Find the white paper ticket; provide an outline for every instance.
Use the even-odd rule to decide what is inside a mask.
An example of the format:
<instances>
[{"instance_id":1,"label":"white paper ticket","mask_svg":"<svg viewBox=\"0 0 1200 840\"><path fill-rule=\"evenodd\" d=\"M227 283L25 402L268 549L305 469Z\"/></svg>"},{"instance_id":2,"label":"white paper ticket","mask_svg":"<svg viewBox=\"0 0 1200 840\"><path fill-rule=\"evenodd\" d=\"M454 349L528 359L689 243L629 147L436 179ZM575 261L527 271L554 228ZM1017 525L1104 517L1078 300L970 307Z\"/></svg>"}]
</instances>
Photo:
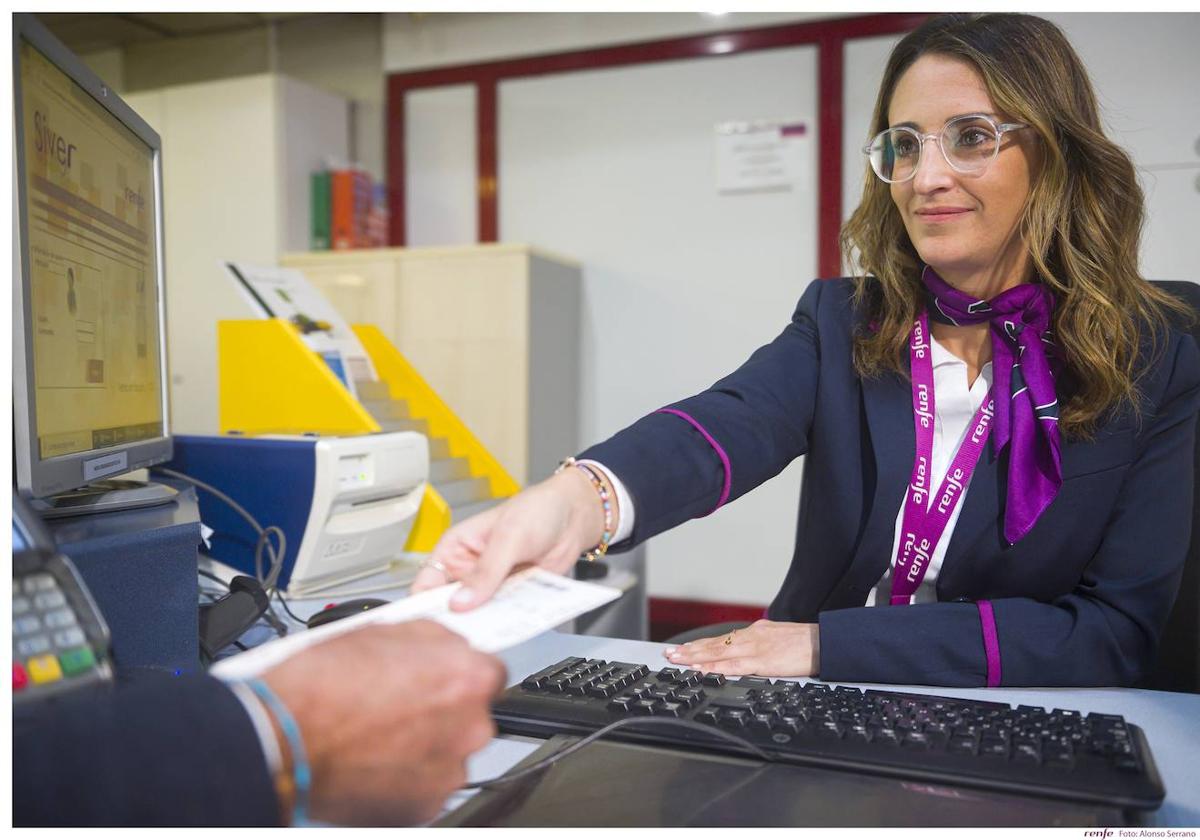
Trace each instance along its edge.
<instances>
[{"instance_id":1,"label":"white paper ticket","mask_svg":"<svg viewBox=\"0 0 1200 840\"><path fill-rule=\"evenodd\" d=\"M619 589L563 577L541 569L532 568L510 576L491 600L470 612L451 612L449 600L462 584L455 583L420 593L311 630L294 632L283 638L271 641L238 655L217 662L208 673L228 681L248 679L276 665L304 648L368 624L401 622L419 619L432 620L465 637L471 646L483 652L494 653L528 640L567 621L617 599L621 594Z\"/></svg>"}]
</instances>

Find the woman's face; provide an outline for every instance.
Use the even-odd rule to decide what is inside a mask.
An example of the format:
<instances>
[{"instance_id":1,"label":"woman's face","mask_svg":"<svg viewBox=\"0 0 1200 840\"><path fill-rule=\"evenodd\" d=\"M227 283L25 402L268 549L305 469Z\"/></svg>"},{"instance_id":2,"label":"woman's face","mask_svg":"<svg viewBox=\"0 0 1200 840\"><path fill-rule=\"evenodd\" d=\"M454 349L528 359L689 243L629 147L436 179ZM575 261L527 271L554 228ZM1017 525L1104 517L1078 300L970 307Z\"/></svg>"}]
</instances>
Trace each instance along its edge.
<instances>
[{"instance_id":1,"label":"woman's face","mask_svg":"<svg viewBox=\"0 0 1200 840\"><path fill-rule=\"evenodd\" d=\"M952 169L933 140L925 142L917 171L911 180L890 185L891 195L918 255L949 283L965 291L988 297L1025 280L1029 261L1017 227L1031 189L1033 175L1030 130L1004 133L999 153L982 175L964 174ZM911 124L921 134L939 132L951 117L976 113L988 114L999 123L1012 120L998 113L978 72L965 61L931 53L918 59L901 77L894 90L888 113L888 125Z\"/></svg>"}]
</instances>

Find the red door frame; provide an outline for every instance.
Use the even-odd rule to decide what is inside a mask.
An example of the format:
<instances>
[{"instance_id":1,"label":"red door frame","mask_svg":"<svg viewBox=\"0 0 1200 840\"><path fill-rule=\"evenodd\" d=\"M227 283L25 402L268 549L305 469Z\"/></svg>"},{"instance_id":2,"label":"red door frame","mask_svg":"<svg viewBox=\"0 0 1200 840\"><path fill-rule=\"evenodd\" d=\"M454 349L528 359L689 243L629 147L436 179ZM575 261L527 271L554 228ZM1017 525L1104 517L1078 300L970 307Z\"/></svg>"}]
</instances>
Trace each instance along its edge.
<instances>
[{"instance_id":1,"label":"red door frame","mask_svg":"<svg viewBox=\"0 0 1200 840\"><path fill-rule=\"evenodd\" d=\"M498 84L506 79L692 58L713 57L802 45L818 46L819 157L818 190L818 276L831 277L842 273L838 244L842 210L842 116L845 40L911 31L929 16L924 13L873 14L675 38L649 42L394 74L387 78L387 177L391 212L389 240L393 246L405 245L405 216L404 181L406 170L404 106L406 93L417 89L469 83L476 86L478 233L480 242L496 242L498 235Z\"/></svg>"}]
</instances>

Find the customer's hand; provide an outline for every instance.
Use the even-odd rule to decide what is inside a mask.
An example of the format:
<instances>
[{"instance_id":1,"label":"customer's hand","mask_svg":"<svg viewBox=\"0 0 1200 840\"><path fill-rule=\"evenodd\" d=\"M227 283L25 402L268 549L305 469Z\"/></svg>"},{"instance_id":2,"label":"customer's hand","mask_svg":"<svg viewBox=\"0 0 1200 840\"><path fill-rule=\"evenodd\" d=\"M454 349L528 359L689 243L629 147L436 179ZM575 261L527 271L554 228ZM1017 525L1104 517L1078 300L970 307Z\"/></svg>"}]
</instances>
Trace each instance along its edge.
<instances>
[{"instance_id":1,"label":"customer's hand","mask_svg":"<svg viewBox=\"0 0 1200 840\"><path fill-rule=\"evenodd\" d=\"M472 609L491 598L509 573L519 566L536 565L561 574L569 570L582 552L596 545L604 531L604 512L594 486L580 469L567 469L525 490L498 506L466 520L447 531L432 552L429 562L441 564L446 572L427 566L419 573L412 586L412 591L417 592L444 584L451 580L461 580L464 586L450 603L455 610Z\"/></svg>"},{"instance_id":2,"label":"customer's hand","mask_svg":"<svg viewBox=\"0 0 1200 840\"><path fill-rule=\"evenodd\" d=\"M679 666L728 675L811 676L819 674L819 625L814 623L799 623L758 620L748 627L723 636L701 639L665 650L666 659Z\"/></svg>"},{"instance_id":3,"label":"customer's hand","mask_svg":"<svg viewBox=\"0 0 1200 840\"><path fill-rule=\"evenodd\" d=\"M339 824L374 825L417 824L435 817L446 797L466 782L465 758L486 745L496 732L488 705L505 684L505 668L497 658L473 651L461 637L430 621L418 621L399 624L376 624L338 636L303 651L265 673L262 678L290 710L300 730L312 772L310 814L314 819ZM285 814L291 814L291 803L281 803ZM281 738L281 749L288 754L286 739Z\"/></svg>"}]
</instances>

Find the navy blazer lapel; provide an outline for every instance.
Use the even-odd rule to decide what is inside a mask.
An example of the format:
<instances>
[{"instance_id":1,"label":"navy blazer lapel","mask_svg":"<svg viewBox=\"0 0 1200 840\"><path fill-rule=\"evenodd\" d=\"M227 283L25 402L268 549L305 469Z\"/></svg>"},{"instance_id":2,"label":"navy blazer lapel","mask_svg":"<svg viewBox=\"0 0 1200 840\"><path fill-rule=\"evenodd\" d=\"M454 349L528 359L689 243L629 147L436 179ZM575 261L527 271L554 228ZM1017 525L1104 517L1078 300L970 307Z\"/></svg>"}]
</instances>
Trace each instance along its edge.
<instances>
[{"instance_id":1,"label":"navy blazer lapel","mask_svg":"<svg viewBox=\"0 0 1200 840\"><path fill-rule=\"evenodd\" d=\"M910 478L915 454L915 432L913 424L912 391L910 382L894 373L885 373L880 376L862 381L863 398L876 471L874 495L866 527L858 545L848 576L859 588L868 591L884 573L890 564L896 517Z\"/></svg>"}]
</instances>

